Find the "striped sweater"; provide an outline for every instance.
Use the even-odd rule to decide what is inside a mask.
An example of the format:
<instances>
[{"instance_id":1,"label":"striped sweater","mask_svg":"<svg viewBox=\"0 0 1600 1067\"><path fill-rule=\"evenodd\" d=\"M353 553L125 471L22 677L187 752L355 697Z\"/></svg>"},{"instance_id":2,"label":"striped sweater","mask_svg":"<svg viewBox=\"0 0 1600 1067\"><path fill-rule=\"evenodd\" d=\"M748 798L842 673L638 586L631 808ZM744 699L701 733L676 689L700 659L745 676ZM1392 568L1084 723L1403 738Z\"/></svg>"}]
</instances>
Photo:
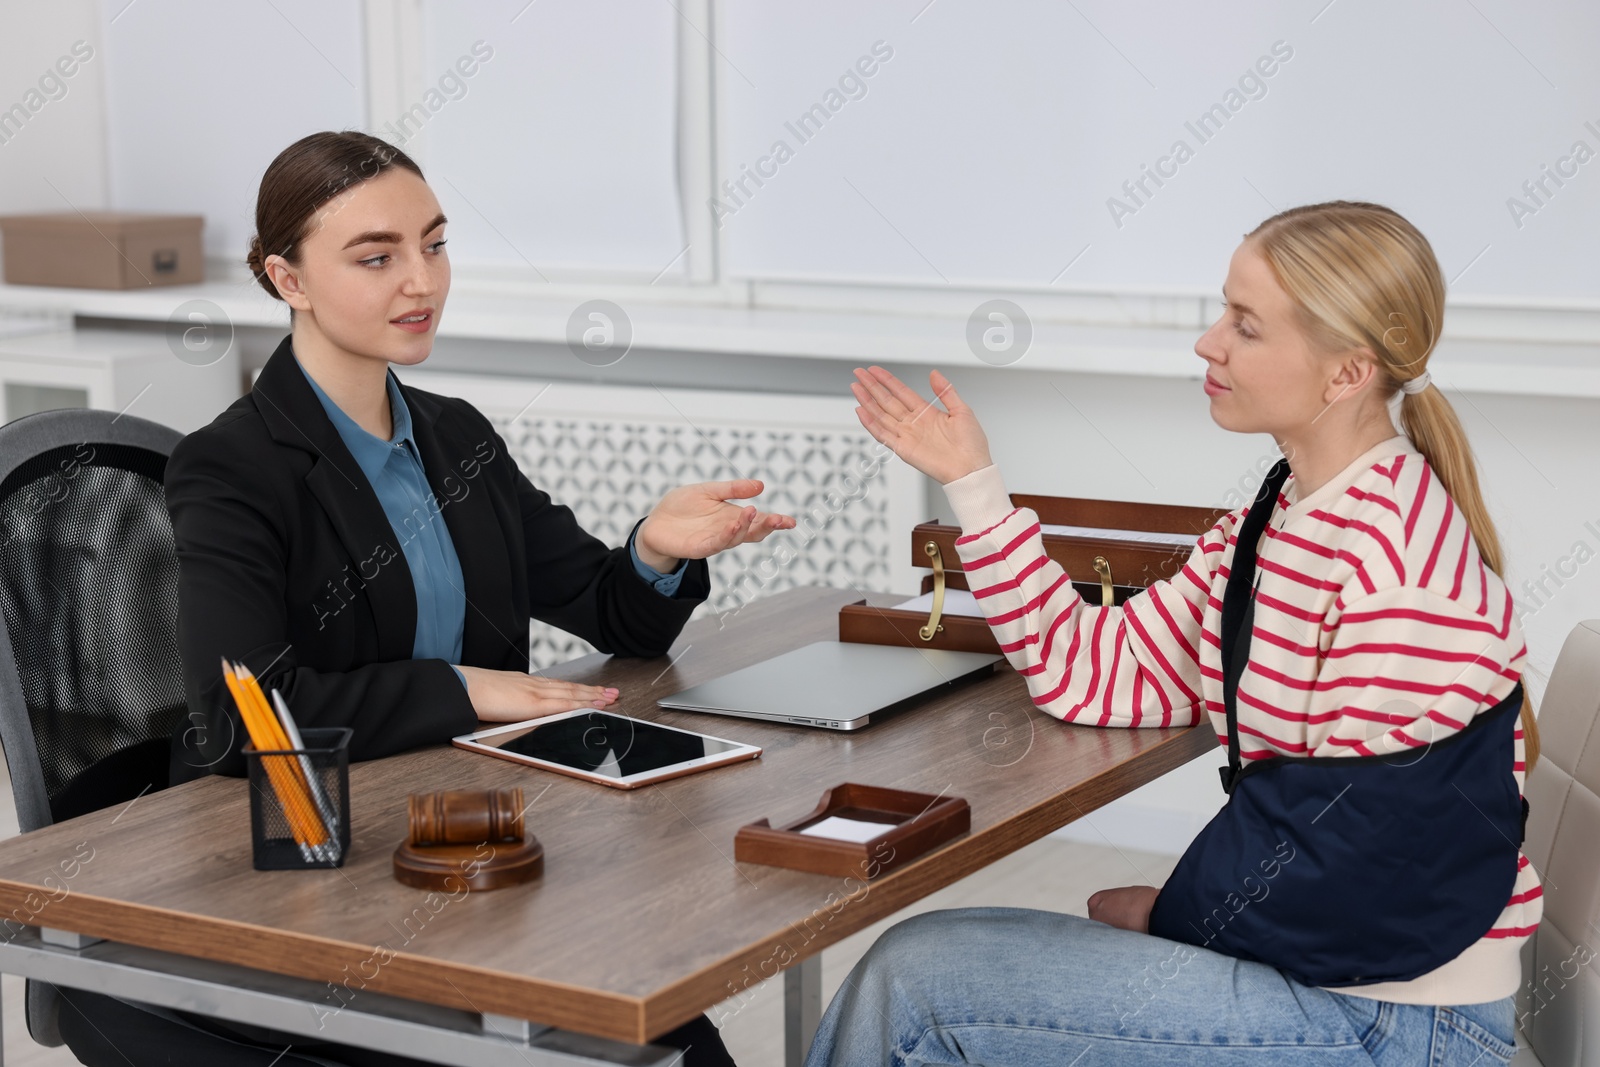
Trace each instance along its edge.
<instances>
[{"instance_id":1,"label":"striped sweater","mask_svg":"<svg viewBox=\"0 0 1600 1067\"><path fill-rule=\"evenodd\" d=\"M1258 547L1258 595L1249 663L1238 684L1237 713L1243 762L1279 755L1339 756L1390 752L1444 738L1503 699L1518 682L1528 653L1508 589L1483 563L1464 517L1409 438L1399 434L1370 449L1302 501L1292 472L1280 492ZM1043 548L1038 518L1031 509L1014 508L993 464L944 486L963 535L955 543L971 588L1011 665L1025 677L1035 705L1067 722L1106 727L1188 726L1208 716L1222 746L1227 746L1220 636L1222 602L1244 506L1227 515L1202 536L1180 572L1112 608L1086 602ZM1512 895L1492 929L1454 960L1414 980L1338 989L1344 993L1403 1003L1451 1005L1485 1002L1514 994L1521 982L1520 948L1542 917L1542 888L1524 855ZM1523 730L1516 727L1514 779L1524 786Z\"/></svg>"}]
</instances>

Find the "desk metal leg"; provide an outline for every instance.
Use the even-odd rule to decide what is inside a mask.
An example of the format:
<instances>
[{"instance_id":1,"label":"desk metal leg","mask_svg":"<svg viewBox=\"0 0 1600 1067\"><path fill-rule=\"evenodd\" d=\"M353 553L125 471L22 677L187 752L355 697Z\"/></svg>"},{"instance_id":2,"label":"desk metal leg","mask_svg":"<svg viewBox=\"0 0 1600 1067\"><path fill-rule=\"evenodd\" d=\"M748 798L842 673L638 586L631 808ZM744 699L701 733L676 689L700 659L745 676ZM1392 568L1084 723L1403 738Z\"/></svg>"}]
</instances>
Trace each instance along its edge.
<instances>
[{"instance_id":1,"label":"desk metal leg","mask_svg":"<svg viewBox=\"0 0 1600 1067\"><path fill-rule=\"evenodd\" d=\"M785 1067L801 1067L820 1022L822 1011L821 965L823 957L819 954L810 957L784 972L785 1022Z\"/></svg>"}]
</instances>

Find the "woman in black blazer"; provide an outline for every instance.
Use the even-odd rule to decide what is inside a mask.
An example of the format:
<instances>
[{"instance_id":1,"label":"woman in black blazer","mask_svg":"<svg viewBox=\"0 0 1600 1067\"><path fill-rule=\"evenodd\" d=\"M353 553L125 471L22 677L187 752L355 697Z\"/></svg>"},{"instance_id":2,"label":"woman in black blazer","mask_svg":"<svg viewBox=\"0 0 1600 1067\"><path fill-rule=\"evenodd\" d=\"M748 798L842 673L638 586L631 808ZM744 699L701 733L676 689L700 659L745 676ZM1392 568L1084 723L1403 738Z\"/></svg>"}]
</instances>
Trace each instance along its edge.
<instances>
[{"instance_id":1,"label":"woman in black blazer","mask_svg":"<svg viewBox=\"0 0 1600 1067\"><path fill-rule=\"evenodd\" d=\"M180 567L179 641L190 715L174 734L174 780L215 771L242 775L244 732L221 678L221 657L244 661L266 688L280 689L301 726L349 726L351 759L371 759L471 732L482 721L517 721L578 707L611 705L619 692L529 675L529 619L541 618L620 656L663 655L710 588L705 557L794 525L794 519L727 502L757 496L763 485L750 479L673 489L634 529L628 545L610 550L522 475L490 421L466 402L391 383L389 365L415 366L428 356L451 279L439 206L414 161L376 137L347 132L309 135L280 154L262 178L250 263L263 287L292 307L292 332L271 356L250 393L175 448L164 479ZM182 1015L181 1022L103 997L73 992L62 1019L63 1034L84 1063L397 1064L413 1062ZM732 1064L713 1026L704 1017L657 1041L686 1049L685 1064ZM402 517L395 501L420 501Z\"/></svg>"},{"instance_id":2,"label":"woman in black blazer","mask_svg":"<svg viewBox=\"0 0 1600 1067\"><path fill-rule=\"evenodd\" d=\"M663 655L710 588L705 556L794 525L794 519L728 503L762 491L757 480L690 485L669 492L629 538L641 561L658 573L680 572L674 595L665 595L639 574L627 546L609 550L522 474L489 420L466 402L399 385L433 504L393 521L315 389L374 438L388 442L397 424L387 391L388 365L414 366L427 358L450 286L443 213L415 164L399 150L365 134L314 134L285 149L263 177L250 262L262 285L293 308L292 332L269 358L251 392L177 446L167 466L166 492L180 564L180 643L190 714L175 736L174 777L182 780L212 770L242 775L242 731L219 671L221 657L244 661L267 688L278 687L302 726L351 726L350 758L360 761L450 739L486 721L517 721L586 705L609 706L618 693L528 674L528 619L540 618L621 656ZM442 523L460 566L460 676L444 658L413 658L422 578L448 594L455 578L415 574L405 544L422 527Z\"/></svg>"}]
</instances>

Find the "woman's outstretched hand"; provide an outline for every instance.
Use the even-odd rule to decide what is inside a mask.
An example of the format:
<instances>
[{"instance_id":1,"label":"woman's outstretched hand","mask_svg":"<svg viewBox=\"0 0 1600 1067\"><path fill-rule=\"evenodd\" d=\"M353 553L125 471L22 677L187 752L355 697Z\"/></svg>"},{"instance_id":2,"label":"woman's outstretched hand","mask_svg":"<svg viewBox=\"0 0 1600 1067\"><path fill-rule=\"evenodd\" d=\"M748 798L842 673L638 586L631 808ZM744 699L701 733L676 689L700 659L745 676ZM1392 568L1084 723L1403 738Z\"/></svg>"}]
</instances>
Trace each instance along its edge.
<instances>
[{"instance_id":1,"label":"woman's outstretched hand","mask_svg":"<svg viewBox=\"0 0 1600 1067\"><path fill-rule=\"evenodd\" d=\"M876 365L867 371L857 367L851 389L859 404L855 414L871 435L916 469L944 485L991 464L987 440L971 409L962 401L949 380L937 370L930 372L930 385L942 408L924 399L888 371Z\"/></svg>"},{"instance_id":2,"label":"woman's outstretched hand","mask_svg":"<svg viewBox=\"0 0 1600 1067\"><path fill-rule=\"evenodd\" d=\"M675 570L682 559L702 559L744 543L759 542L775 530L795 528L797 522L792 516L762 512L752 505L740 506L729 501L756 497L765 489L762 482L755 479L739 479L730 481L699 483L679 487L668 492L650 513L636 535L635 547L642 561L663 574Z\"/></svg>"}]
</instances>

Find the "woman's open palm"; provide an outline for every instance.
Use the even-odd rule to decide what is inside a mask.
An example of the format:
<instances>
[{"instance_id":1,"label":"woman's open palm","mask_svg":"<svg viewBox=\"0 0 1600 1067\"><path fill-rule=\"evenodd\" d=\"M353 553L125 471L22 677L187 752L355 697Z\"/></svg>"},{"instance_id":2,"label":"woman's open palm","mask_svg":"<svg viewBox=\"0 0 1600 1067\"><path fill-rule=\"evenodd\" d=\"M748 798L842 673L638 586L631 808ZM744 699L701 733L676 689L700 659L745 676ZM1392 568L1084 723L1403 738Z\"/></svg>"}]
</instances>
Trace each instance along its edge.
<instances>
[{"instance_id":1,"label":"woman's open palm","mask_svg":"<svg viewBox=\"0 0 1600 1067\"><path fill-rule=\"evenodd\" d=\"M738 479L729 481L699 483L678 487L667 493L652 511L638 534L640 546L674 559L694 559L705 558L741 544L759 542L775 530L795 528L796 521L792 516L763 512L751 505L740 506L729 501L754 498L764 490L763 482L755 479Z\"/></svg>"},{"instance_id":2,"label":"woman's open palm","mask_svg":"<svg viewBox=\"0 0 1600 1067\"><path fill-rule=\"evenodd\" d=\"M878 366L866 370L856 367L852 391L858 401L857 417L875 439L891 448L902 460L944 485L991 463L986 436L970 408L962 401L950 381L936 369L930 373L930 385L942 408L924 399L888 371Z\"/></svg>"}]
</instances>

